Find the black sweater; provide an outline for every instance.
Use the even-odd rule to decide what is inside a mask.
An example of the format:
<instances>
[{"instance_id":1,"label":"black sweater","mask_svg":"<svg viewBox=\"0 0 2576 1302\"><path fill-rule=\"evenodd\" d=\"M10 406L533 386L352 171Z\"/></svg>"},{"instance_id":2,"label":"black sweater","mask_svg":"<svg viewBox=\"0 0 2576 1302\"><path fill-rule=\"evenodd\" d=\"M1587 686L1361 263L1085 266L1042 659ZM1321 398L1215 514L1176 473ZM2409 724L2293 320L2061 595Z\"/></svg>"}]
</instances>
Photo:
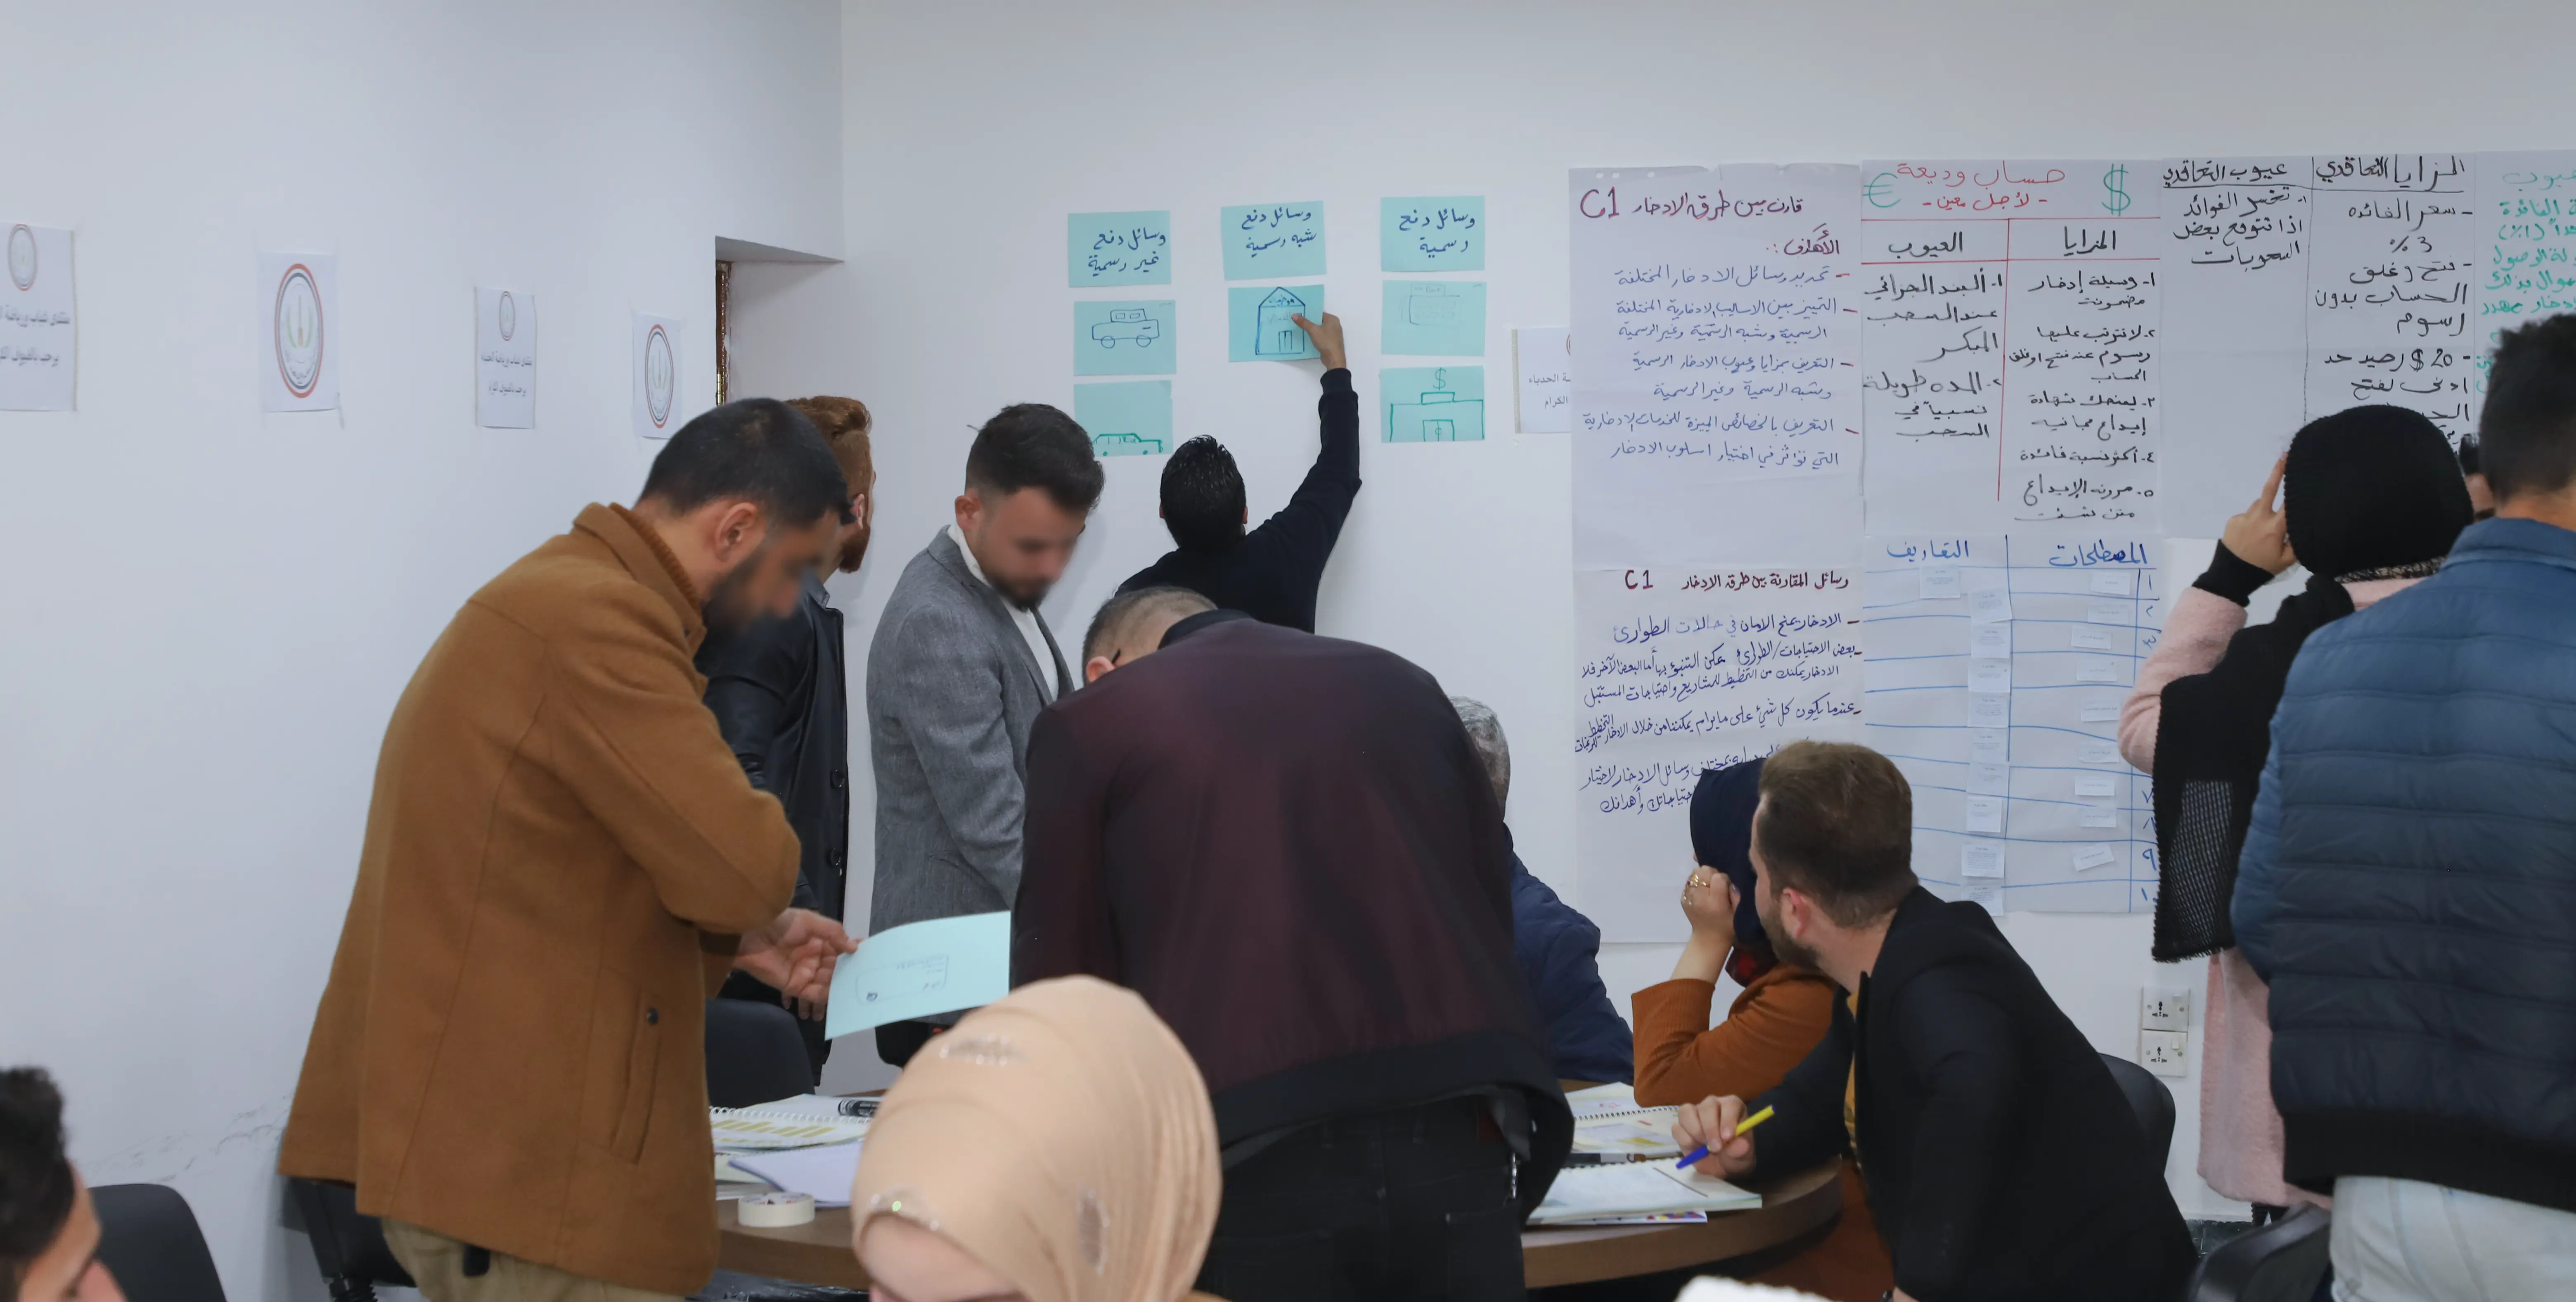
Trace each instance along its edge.
<instances>
[{"instance_id":1,"label":"black sweater","mask_svg":"<svg viewBox=\"0 0 2576 1302\"><path fill-rule=\"evenodd\" d=\"M1210 551L1175 549L1121 584L1120 592L1151 586L1177 586L1200 592L1221 608L1242 611L1264 622L1310 632L1315 628L1317 597L1321 576L1359 489L1358 403L1349 369L1325 371L1318 408L1322 445L1317 460L1283 509L1229 547Z\"/></svg>"},{"instance_id":2,"label":"black sweater","mask_svg":"<svg viewBox=\"0 0 2576 1302\"><path fill-rule=\"evenodd\" d=\"M1921 1302L2085 1299L2089 1302L2161 1301L2179 1296L2195 1248L2134 1113L2096 1052L2056 1006L1980 905L1941 901L1918 887L1899 907L1872 972L1862 980L1857 1018L1838 1000L1829 1034L1780 1086L1747 1105L1777 1107L1776 1117L1754 1132L1759 1173L1803 1168L1846 1150L1844 1100L1856 1042L1858 1156L1873 1215L1893 1260L1896 1284Z\"/></svg>"}]
</instances>

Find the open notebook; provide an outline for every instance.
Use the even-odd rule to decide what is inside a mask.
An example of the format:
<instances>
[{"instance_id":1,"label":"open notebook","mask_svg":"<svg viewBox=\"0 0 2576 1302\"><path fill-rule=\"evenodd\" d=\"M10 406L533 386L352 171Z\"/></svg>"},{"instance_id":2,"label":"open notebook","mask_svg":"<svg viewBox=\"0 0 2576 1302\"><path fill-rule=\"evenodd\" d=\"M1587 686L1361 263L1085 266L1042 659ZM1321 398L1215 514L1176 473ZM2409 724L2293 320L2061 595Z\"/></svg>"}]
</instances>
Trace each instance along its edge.
<instances>
[{"instance_id":1,"label":"open notebook","mask_svg":"<svg viewBox=\"0 0 2576 1302\"><path fill-rule=\"evenodd\" d=\"M851 1142L866 1136L869 1118L840 1116L840 1099L823 1096L804 1096L746 1108L709 1108L714 1147L728 1151L754 1151L798 1148Z\"/></svg>"},{"instance_id":2,"label":"open notebook","mask_svg":"<svg viewBox=\"0 0 2576 1302\"><path fill-rule=\"evenodd\" d=\"M1760 1207L1763 1198L1722 1180L1676 1169L1659 1162L1638 1162L1609 1165L1562 1169L1541 1205L1530 1218L1530 1225L1538 1226L1677 1212L1726 1212Z\"/></svg>"},{"instance_id":3,"label":"open notebook","mask_svg":"<svg viewBox=\"0 0 2576 1302\"><path fill-rule=\"evenodd\" d=\"M1679 1158L1682 1150L1672 1142L1671 1133L1678 1108L1639 1106L1629 1085L1611 1084L1578 1091L1566 1096L1575 1118L1574 1151L1611 1157L1642 1158Z\"/></svg>"}]
</instances>

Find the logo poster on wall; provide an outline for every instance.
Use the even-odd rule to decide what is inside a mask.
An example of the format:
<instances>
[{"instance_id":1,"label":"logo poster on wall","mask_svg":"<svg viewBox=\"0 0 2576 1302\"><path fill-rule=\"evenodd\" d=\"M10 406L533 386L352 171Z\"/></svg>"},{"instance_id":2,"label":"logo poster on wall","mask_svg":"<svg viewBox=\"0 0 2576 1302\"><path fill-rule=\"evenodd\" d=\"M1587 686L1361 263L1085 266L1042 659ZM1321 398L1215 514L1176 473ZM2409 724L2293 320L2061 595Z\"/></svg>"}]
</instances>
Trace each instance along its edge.
<instances>
[{"instance_id":1,"label":"logo poster on wall","mask_svg":"<svg viewBox=\"0 0 2576 1302\"><path fill-rule=\"evenodd\" d=\"M637 436L652 440L668 439L685 421L685 409L680 390L679 341L682 323L676 319L634 313L632 317L633 420Z\"/></svg>"},{"instance_id":2,"label":"logo poster on wall","mask_svg":"<svg viewBox=\"0 0 2576 1302\"><path fill-rule=\"evenodd\" d=\"M337 367L341 344L336 296L336 257L330 254L260 253L260 305L259 334L263 356L261 383L264 411L328 410L339 407Z\"/></svg>"},{"instance_id":3,"label":"logo poster on wall","mask_svg":"<svg viewBox=\"0 0 2576 1302\"><path fill-rule=\"evenodd\" d=\"M476 412L478 425L489 428L533 428L537 325L534 297L522 291L477 286Z\"/></svg>"},{"instance_id":4,"label":"logo poster on wall","mask_svg":"<svg viewBox=\"0 0 2576 1302\"><path fill-rule=\"evenodd\" d=\"M75 331L70 231L8 223L4 227L7 282L0 285L0 410L72 410L75 404Z\"/></svg>"}]
</instances>

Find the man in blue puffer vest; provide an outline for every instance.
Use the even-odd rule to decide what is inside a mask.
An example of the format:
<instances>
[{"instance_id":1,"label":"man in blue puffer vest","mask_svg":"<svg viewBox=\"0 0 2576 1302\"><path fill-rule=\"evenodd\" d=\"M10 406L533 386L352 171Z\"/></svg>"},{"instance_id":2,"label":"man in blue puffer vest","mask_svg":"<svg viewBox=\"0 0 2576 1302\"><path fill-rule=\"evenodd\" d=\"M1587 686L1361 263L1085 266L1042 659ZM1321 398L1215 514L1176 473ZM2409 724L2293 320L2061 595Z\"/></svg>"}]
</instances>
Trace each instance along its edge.
<instances>
[{"instance_id":1,"label":"man in blue puffer vest","mask_svg":"<svg viewBox=\"0 0 2576 1302\"><path fill-rule=\"evenodd\" d=\"M1528 870L1514 851L1511 888L1516 958L1545 1022L1554 1069L1561 1079L1597 1083L1633 1083L1632 1032L1608 996L1596 962L1601 936L1597 927ZM1488 706L1469 698L1451 697L1493 787L1499 807L1506 807L1510 781L1510 753L1497 716Z\"/></svg>"},{"instance_id":2,"label":"man in blue puffer vest","mask_svg":"<svg viewBox=\"0 0 2576 1302\"><path fill-rule=\"evenodd\" d=\"M2349 1301L2576 1298L2576 316L2560 315L2506 333L2496 350L2479 431L2482 467L2498 501L2496 517L2470 526L2435 577L2311 635L2298 654L2272 728L2272 748L2240 863L2231 916L2244 957L2271 984L2272 1090L2285 1124L2287 1180L2333 1197L2332 1256L2339 1297Z\"/></svg>"}]
</instances>

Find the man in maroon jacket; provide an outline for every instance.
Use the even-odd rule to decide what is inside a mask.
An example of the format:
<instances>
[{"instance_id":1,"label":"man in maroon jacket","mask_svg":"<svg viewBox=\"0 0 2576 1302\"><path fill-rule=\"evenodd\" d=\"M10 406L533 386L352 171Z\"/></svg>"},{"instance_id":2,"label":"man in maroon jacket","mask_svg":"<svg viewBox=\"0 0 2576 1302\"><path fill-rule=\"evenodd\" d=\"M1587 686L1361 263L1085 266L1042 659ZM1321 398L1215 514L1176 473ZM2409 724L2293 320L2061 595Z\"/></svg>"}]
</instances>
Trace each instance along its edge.
<instances>
[{"instance_id":1,"label":"man in maroon jacket","mask_svg":"<svg viewBox=\"0 0 2576 1302\"><path fill-rule=\"evenodd\" d=\"M1485 772L1447 696L1430 674L1386 651L1257 622L1182 589L1120 593L1097 617L1084 646L1086 687L1045 710L1031 734L1023 881L1014 913L1014 983L1085 973L1135 988L1188 1046L1211 1090L1228 1170L1225 1200L1199 1288L1239 1302L1323 1297L1496 1299L1522 1295L1518 1228L1563 1161L1572 1127L1513 954L1509 842Z\"/></svg>"}]
</instances>

